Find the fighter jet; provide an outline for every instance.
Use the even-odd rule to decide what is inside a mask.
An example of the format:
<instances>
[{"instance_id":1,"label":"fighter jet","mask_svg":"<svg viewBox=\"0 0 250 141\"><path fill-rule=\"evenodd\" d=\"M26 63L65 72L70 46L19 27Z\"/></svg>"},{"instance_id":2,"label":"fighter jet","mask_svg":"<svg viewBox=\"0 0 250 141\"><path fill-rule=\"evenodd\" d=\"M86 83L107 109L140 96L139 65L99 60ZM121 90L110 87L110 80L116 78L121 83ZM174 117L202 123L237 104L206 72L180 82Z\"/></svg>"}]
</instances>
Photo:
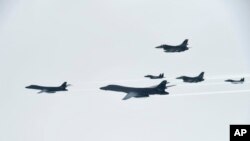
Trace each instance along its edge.
<instances>
[{"instance_id":1,"label":"fighter jet","mask_svg":"<svg viewBox=\"0 0 250 141\"><path fill-rule=\"evenodd\" d=\"M42 92L49 93L54 93L58 91L68 91L66 88L71 85L66 83L68 82L64 82L61 86L53 87L42 86L36 85L31 85L24 88L31 89L42 90L37 93L44 93Z\"/></svg>"},{"instance_id":2,"label":"fighter jet","mask_svg":"<svg viewBox=\"0 0 250 141\"><path fill-rule=\"evenodd\" d=\"M189 47L187 47L188 43L188 39L185 39L180 45L172 46L173 45L168 45L164 44L156 47L157 48L163 48L165 52L181 52L185 51L189 49Z\"/></svg>"},{"instance_id":3,"label":"fighter jet","mask_svg":"<svg viewBox=\"0 0 250 141\"><path fill-rule=\"evenodd\" d=\"M199 82L204 81L204 77L203 79L204 75L204 72L201 72L198 76L194 77L190 77L186 76L177 77L176 79L182 79L184 82L195 83Z\"/></svg>"},{"instance_id":4,"label":"fighter jet","mask_svg":"<svg viewBox=\"0 0 250 141\"><path fill-rule=\"evenodd\" d=\"M246 79L242 78L240 80L236 80L228 79L224 81L226 82L230 82L234 84L240 84L244 83L244 80Z\"/></svg>"},{"instance_id":5,"label":"fighter jet","mask_svg":"<svg viewBox=\"0 0 250 141\"><path fill-rule=\"evenodd\" d=\"M136 98L149 97L149 95L154 95L156 94L161 95L165 95L170 94L164 90L167 89L169 87L176 86L174 85L167 86L165 85L169 83L165 80L159 84L159 85L151 87L142 88L138 88L128 87L117 85L110 85L103 87L99 88L102 90L108 90L112 91L128 93L127 94L123 99L124 100L130 99L130 98L134 97Z\"/></svg>"},{"instance_id":6,"label":"fighter jet","mask_svg":"<svg viewBox=\"0 0 250 141\"><path fill-rule=\"evenodd\" d=\"M159 76L147 75L143 77L149 77L151 79L160 79L164 78L164 73L160 73L162 74L159 74Z\"/></svg>"}]
</instances>

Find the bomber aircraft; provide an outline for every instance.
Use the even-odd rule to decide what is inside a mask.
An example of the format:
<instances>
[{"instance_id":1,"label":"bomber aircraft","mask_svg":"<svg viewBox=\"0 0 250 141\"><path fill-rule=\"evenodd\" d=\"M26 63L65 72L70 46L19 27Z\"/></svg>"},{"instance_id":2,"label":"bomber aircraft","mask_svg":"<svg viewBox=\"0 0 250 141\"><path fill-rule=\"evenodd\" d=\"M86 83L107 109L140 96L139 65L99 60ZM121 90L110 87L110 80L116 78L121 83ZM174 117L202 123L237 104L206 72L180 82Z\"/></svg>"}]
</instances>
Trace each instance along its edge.
<instances>
[{"instance_id":1,"label":"bomber aircraft","mask_svg":"<svg viewBox=\"0 0 250 141\"><path fill-rule=\"evenodd\" d=\"M167 89L169 87L176 86L174 85L166 86L166 84L170 83L165 80L164 80L159 85L151 87L141 88L128 87L124 86L116 85L110 85L103 87L99 88L102 90L108 90L110 91L123 92L128 94L122 99L125 100L129 99L133 97L137 98L148 97L151 95L157 95L155 94L161 95L165 95L170 94L164 90Z\"/></svg>"},{"instance_id":2,"label":"bomber aircraft","mask_svg":"<svg viewBox=\"0 0 250 141\"><path fill-rule=\"evenodd\" d=\"M68 91L66 88L71 85L66 83L68 82L64 82L61 86L53 87L43 86L35 85L31 85L24 88L31 89L40 90L42 90L37 93L44 93L42 92L49 93L54 93L58 91Z\"/></svg>"}]
</instances>

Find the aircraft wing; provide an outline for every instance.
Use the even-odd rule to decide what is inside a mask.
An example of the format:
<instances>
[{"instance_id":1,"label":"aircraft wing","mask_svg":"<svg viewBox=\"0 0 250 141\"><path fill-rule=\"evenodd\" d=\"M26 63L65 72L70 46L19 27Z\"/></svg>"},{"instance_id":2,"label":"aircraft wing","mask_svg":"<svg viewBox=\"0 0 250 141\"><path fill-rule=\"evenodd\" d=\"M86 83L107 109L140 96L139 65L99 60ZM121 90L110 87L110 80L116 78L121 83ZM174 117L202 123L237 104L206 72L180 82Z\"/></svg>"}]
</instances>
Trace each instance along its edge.
<instances>
[{"instance_id":1,"label":"aircraft wing","mask_svg":"<svg viewBox=\"0 0 250 141\"><path fill-rule=\"evenodd\" d=\"M134 97L147 97L150 95L142 94L141 94L137 92L130 92L121 100L126 100L131 98Z\"/></svg>"},{"instance_id":2,"label":"aircraft wing","mask_svg":"<svg viewBox=\"0 0 250 141\"><path fill-rule=\"evenodd\" d=\"M44 93L55 93L57 91L52 90L54 91L47 89L42 89L42 90L38 92L38 94L46 92Z\"/></svg>"}]
</instances>

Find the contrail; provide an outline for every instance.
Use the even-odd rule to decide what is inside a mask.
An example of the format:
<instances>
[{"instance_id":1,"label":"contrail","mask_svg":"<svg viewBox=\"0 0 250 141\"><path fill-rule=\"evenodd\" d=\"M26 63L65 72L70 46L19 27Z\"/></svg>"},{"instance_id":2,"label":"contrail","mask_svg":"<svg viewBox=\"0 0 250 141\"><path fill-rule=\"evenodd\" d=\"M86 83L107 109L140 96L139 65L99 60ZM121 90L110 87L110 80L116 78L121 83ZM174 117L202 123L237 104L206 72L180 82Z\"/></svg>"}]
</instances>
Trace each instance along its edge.
<instances>
[{"instance_id":1,"label":"contrail","mask_svg":"<svg viewBox=\"0 0 250 141\"><path fill-rule=\"evenodd\" d=\"M250 92L250 88L249 90L236 90L220 91L204 92L187 93L180 93L175 94L173 93L169 95L173 96L177 96L190 95L198 95L213 94L219 94L234 93L243 93ZM72 92L72 91L77 92L96 92L101 90L97 87L97 88L80 89L69 90Z\"/></svg>"},{"instance_id":2,"label":"contrail","mask_svg":"<svg viewBox=\"0 0 250 141\"><path fill-rule=\"evenodd\" d=\"M176 86L174 87L186 87L201 86L205 86L220 85L234 85L234 86L238 85L242 85L244 86L246 84L250 84L250 82L246 82L242 84L234 84L223 82L212 82L204 83L206 82L203 82L199 83L170 83ZM95 91L99 91L99 87L101 86L96 86L94 89L92 85L91 87L93 88L86 88L80 89L82 88L74 89L73 89L70 91L74 90L72 91L86 92ZM83 86L86 84L80 84Z\"/></svg>"},{"instance_id":3,"label":"contrail","mask_svg":"<svg viewBox=\"0 0 250 141\"><path fill-rule=\"evenodd\" d=\"M210 80L221 80L218 82L210 82L205 80L204 82L198 83L184 83L181 81L175 80L177 79L172 79L176 81L171 81L171 85L172 84L176 85L176 87L184 87L189 86L187 87L194 86L203 86L220 85L234 85L229 83L224 82L225 77L211 77ZM104 85L112 84L116 83L129 82L140 82L142 81L153 82L156 80L149 80L142 78L140 79L131 79L117 80L113 80L95 81L81 82L81 84L75 84L81 86L93 84ZM82 89L72 89L73 91L84 92L99 91L99 87L101 86L97 86L94 89L92 85L91 87L93 88ZM227 92L231 93L235 91L218 91L218 93L224 92L223 93ZM233 84L236 85L242 85L249 84L250 82L246 82L242 84ZM236 77L232 75L231 77L226 77L228 78L232 78ZM160 81L163 79L160 79L156 81ZM206 93L212 93L210 92L203 92ZM202 93L197 93L200 94L204 94ZM171 80L171 79L167 79L167 80ZM241 92L241 91L242 90L238 91ZM211 92L214 93L216 92ZM207 77L206 79L208 79ZM247 76L248 78L248 75Z\"/></svg>"},{"instance_id":4,"label":"contrail","mask_svg":"<svg viewBox=\"0 0 250 141\"><path fill-rule=\"evenodd\" d=\"M115 83L130 82L138 82L150 80L145 78L141 78L139 79L127 79L115 80L111 80L91 81L85 82L88 83L94 84L109 83ZM206 77L205 75L204 79L205 77L205 81L208 80L220 80L224 81L225 79L234 78L243 78L241 77L249 78L250 76L250 74L242 74L240 75L230 75L214 76L210 76ZM169 78L167 77L163 79L159 79L153 80L151 81L158 81L166 79L167 80L172 82L174 79L174 83L175 81L178 82L176 81L180 82L179 81L175 79L177 78L169 77Z\"/></svg>"},{"instance_id":5,"label":"contrail","mask_svg":"<svg viewBox=\"0 0 250 141\"><path fill-rule=\"evenodd\" d=\"M250 92L250 89L246 90L237 90L223 91L219 91L205 92L191 93L185 93L173 94L170 96L185 96L200 95L207 95L218 94L222 94L237 93L245 93Z\"/></svg>"},{"instance_id":6,"label":"contrail","mask_svg":"<svg viewBox=\"0 0 250 141\"><path fill-rule=\"evenodd\" d=\"M233 85L240 85L249 84L250 82L245 82L242 84L232 84L228 82L212 82L204 83L200 82L202 83L184 83L180 84L180 83L175 85L180 86L200 86L215 85L226 85L224 84Z\"/></svg>"},{"instance_id":7,"label":"contrail","mask_svg":"<svg viewBox=\"0 0 250 141\"><path fill-rule=\"evenodd\" d=\"M222 79L235 78L243 78L241 77L249 78L250 76L250 74L238 74L236 75L224 75L216 76L205 77L203 78L213 80Z\"/></svg>"},{"instance_id":8,"label":"contrail","mask_svg":"<svg viewBox=\"0 0 250 141\"><path fill-rule=\"evenodd\" d=\"M173 84L177 86L177 87L180 86L189 86L187 87L194 86L204 86L219 85L242 85L249 84L250 82L245 82L242 84L232 84L228 82L220 81L222 82L208 82L204 81L206 82L196 83L188 83L178 82L174 81L176 82L171 82L171 84ZM111 82L105 81L106 82L100 82L97 84L102 84L104 83L104 85L111 84ZM126 81L112 81L112 85L114 83L124 82ZM80 85L84 85L83 86L87 84L87 83L83 84ZM94 83L96 84L98 83Z\"/></svg>"},{"instance_id":9,"label":"contrail","mask_svg":"<svg viewBox=\"0 0 250 141\"><path fill-rule=\"evenodd\" d=\"M70 92L91 92L100 91L100 89L98 88L93 88L91 89L84 89L80 90L82 89L74 90L70 90Z\"/></svg>"}]
</instances>

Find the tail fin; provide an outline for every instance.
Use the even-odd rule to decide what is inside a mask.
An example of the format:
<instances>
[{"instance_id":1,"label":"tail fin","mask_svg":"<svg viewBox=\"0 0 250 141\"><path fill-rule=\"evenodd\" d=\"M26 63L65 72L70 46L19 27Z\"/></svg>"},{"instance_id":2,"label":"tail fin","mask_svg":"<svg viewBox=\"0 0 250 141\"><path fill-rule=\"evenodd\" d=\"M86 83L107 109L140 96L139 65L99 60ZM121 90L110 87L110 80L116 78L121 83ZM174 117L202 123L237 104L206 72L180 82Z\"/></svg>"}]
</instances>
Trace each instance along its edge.
<instances>
[{"instance_id":1,"label":"tail fin","mask_svg":"<svg viewBox=\"0 0 250 141\"><path fill-rule=\"evenodd\" d=\"M60 87L66 88L67 86L67 82L64 82Z\"/></svg>"},{"instance_id":2,"label":"tail fin","mask_svg":"<svg viewBox=\"0 0 250 141\"><path fill-rule=\"evenodd\" d=\"M244 82L245 79L243 78L242 77L240 81Z\"/></svg>"},{"instance_id":3,"label":"tail fin","mask_svg":"<svg viewBox=\"0 0 250 141\"><path fill-rule=\"evenodd\" d=\"M161 82L157 87L157 89L164 90L166 89L166 84L169 83L165 80Z\"/></svg>"},{"instance_id":4,"label":"tail fin","mask_svg":"<svg viewBox=\"0 0 250 141\"><path fill-rule=\"evenodd\" d=\"M198 77L203 79L204 75L204 72L201 72Z\"/></svg>"},{"instance_id":5,"label":"tail fin","mask_svg":"<svg viewBox=\"0 0 250 141\"><path fill-rule=\"evenodd\" d=\"M188 44L188 39L185 39L181 45L182 46L187 46Z\"/></svg>"}]
</instances>

